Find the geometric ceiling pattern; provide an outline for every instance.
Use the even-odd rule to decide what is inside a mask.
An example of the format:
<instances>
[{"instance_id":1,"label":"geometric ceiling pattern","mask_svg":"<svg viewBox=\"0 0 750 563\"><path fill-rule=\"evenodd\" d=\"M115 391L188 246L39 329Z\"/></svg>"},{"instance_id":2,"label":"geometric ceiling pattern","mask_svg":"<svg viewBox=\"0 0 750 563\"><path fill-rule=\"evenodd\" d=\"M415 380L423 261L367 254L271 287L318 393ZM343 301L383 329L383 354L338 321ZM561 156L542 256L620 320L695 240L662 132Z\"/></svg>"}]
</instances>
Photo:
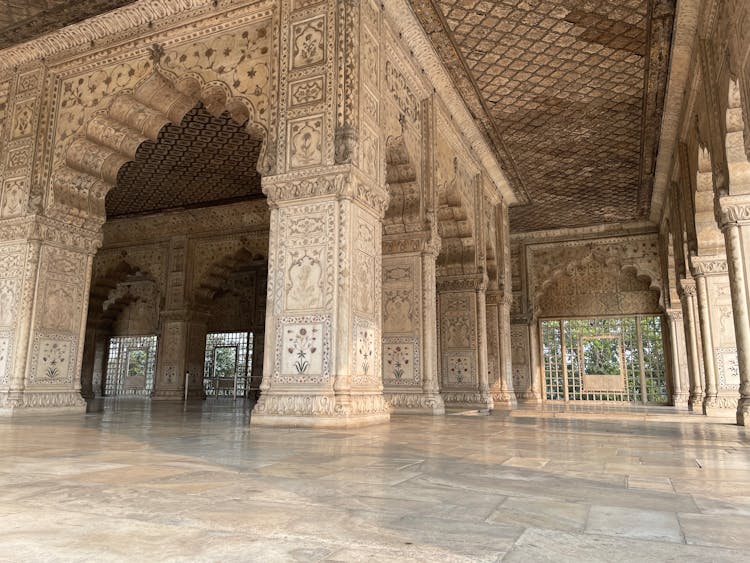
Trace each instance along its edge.
<instances>
[{"instance_id":1,"label":"geometric ceiling pattern","mask_svg":"<svg viewBox=\"0 0 750 563\"><path fill-rule=\"evenodd\" d=\"M663 98L672 21L670 3L662 2L656 25L647 0L495 0L411 0L416 13L448 67L465 100L479 120L486 118L490 137L495 133L501 160L512 184L529 199L527 204L511 207L511 224L513 232L633 220L642 217L648 209ZM644 110L654 115L644 119Z\"/></svg>"},{"instance_id":2,"label":"geometric ceiling pattern","mask_svg":"<svg viewBox=\"0 0 750 563\"><path fill-rule=\"evenodd\" d=\"M133 2L135 0L0 0L0 49L24 42L43 34L59 28L117 8Z\"/></svg>"},{"instance_id":3,"label":"geometric ceiling pattern","mask_svg":"<svg viewBox=\"0 0 750 563\"><path fill-rule=\"evenodd\" d=\"M250 136L243 125L239 125L226 114L214 118L200 103L188 113L179 125L169 124L160 131L156 142L146 141L138 148L135 160L127 163L120 169L116 185L106 196L107 217L151 213L170 209L214 205L236 201L262 197L260 178L256 168L262 143Z\"/></svg>"}]
</instances>

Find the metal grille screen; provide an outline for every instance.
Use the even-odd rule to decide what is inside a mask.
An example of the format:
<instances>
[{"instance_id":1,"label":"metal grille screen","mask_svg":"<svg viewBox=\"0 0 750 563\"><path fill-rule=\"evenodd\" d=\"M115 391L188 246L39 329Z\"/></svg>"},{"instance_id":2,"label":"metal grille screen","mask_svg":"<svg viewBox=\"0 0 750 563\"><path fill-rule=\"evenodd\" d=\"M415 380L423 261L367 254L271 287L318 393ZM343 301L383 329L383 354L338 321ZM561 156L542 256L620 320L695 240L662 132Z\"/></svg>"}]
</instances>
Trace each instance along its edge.
<instances>
[{"instance_id":1,"label":"metal grille screen","mask_svg":"<svg viewBox=\"0 0 750 563\"><path fill-rule=\"evenodd\" d=\"M253 344L253 334L248 332L226 332L222 333L209 333L206 338L206 349L204 373L204 391L207 397L245 397L249 387L249 375L251 371Z\"/></svg>"},{"instance_id":2,"label":"metal grille screen","mask_svg":"<svg viewBox=\"0 0 750 563\"><path fill-rule=\"evenodd\" d=\"M157 335L148 336L122 337L114 337L109 340L109 349L107 367L104 383L104 396L150 396L153 389L157 344Z\"/></svg>"},{"instance_id":3,"label":"metal grille screen","mask_svg":"<svg viewBox=\"0 0 750 563\"><path fill-rule=\"evenodd\" d=\"M541 330L545 378L546 400L579 401L607 401L653 403L666 403L668 399L665 374L661 319L656 316L634 316L636 317L544 320L541 324Z\"/></svg>"}]
</instances>

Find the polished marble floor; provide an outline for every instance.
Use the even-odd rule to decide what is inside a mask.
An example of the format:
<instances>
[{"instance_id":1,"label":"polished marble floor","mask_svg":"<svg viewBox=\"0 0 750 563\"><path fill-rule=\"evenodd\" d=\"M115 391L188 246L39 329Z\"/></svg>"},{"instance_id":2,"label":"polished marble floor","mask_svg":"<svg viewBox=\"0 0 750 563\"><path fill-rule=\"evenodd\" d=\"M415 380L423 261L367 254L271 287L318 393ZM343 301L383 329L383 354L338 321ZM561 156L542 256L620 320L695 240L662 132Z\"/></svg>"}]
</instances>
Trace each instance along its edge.
<instances>
[{"instance_id":1,"label":"polished marble floor","mask_svg":"<svg viewBox=\"0 0 750 563\"><path fill-rule=\"evenodd\" d=\"M390 424L348 431L258 429L248 426L248 408L231 403L204 402L188 406L123 399L83 416L34 417L0 420L0 561L576 561L750 561L750 432L727 421L665 409L526 409L483 416L395 416Z\"/></svg>"}]
</instances>

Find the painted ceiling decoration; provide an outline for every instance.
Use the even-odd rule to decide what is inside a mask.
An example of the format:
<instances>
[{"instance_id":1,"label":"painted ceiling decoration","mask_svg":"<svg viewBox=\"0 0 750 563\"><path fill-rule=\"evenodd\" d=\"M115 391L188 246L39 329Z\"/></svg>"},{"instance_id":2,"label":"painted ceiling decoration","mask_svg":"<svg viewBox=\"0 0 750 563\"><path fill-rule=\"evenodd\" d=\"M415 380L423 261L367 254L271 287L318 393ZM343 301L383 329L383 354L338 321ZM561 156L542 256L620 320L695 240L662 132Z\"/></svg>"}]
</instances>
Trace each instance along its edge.
<instances>
[{"instance_id":1,"label":"painted ceiling decoration","mask_svg":"<svg viewBox=\"0 0 750 563\"><path fill-rule=\"evenodd\" d=\"M410 0L415 12L503 168L521 203L511 209L511 230L518 232L647 219L650 204L668 67L675 0ZM134 0L0 0L0 48L25 41L53 30L127 4ZM127 205L119 188L107 200L113 214L139 212L134 208L167 205L153 202L146 206L136 197ZM195 187L184 187L181 202L202 203ZM127 165L122 181L135 187L136 169L144 164ZM232 199L242 191L230 181L224 199ZM162 157L162 150L176 156L175 149L155 149L148 159ZM237 178L250 175L243 167L236 171ZM221 198L215 192L205 201ZM218 182L205 180L215 190Z\"/></svg>"}]
</instances>

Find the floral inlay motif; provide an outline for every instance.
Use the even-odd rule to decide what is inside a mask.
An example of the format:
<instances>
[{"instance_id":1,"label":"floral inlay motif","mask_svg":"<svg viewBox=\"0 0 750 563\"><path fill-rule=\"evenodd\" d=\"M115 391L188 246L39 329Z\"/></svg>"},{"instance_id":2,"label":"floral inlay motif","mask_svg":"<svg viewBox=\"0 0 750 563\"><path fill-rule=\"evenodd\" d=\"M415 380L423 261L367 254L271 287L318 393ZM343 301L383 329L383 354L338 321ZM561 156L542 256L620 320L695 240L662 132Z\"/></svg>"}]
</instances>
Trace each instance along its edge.
<instances>
[{"instance_id":1,"label":"floral inlay motif","mask_svg":"<svg viewBox=\"0 0 750 563\"><path fill-rule=\"evenodd\" d=\"M405 350L400 346L386 348L386 363L394 379L399 380L403 378L405 369L409 364L409 359Z\"/></svg>"},{"instance_id":2,"label":"floral inlay motif","mask_svg":"<svg viewBox=\"0 0 750 563\"><path fill-rule=\"evenodd\" d=\"M314 328L308 329L303 326L295 330L291 329L287 329L287 343L288 341L287 353L295 359L293 364L298 374L302 374L306 372L310 365L310 357L317 351L318 329Z\"/></svg>"}]
</instances>

